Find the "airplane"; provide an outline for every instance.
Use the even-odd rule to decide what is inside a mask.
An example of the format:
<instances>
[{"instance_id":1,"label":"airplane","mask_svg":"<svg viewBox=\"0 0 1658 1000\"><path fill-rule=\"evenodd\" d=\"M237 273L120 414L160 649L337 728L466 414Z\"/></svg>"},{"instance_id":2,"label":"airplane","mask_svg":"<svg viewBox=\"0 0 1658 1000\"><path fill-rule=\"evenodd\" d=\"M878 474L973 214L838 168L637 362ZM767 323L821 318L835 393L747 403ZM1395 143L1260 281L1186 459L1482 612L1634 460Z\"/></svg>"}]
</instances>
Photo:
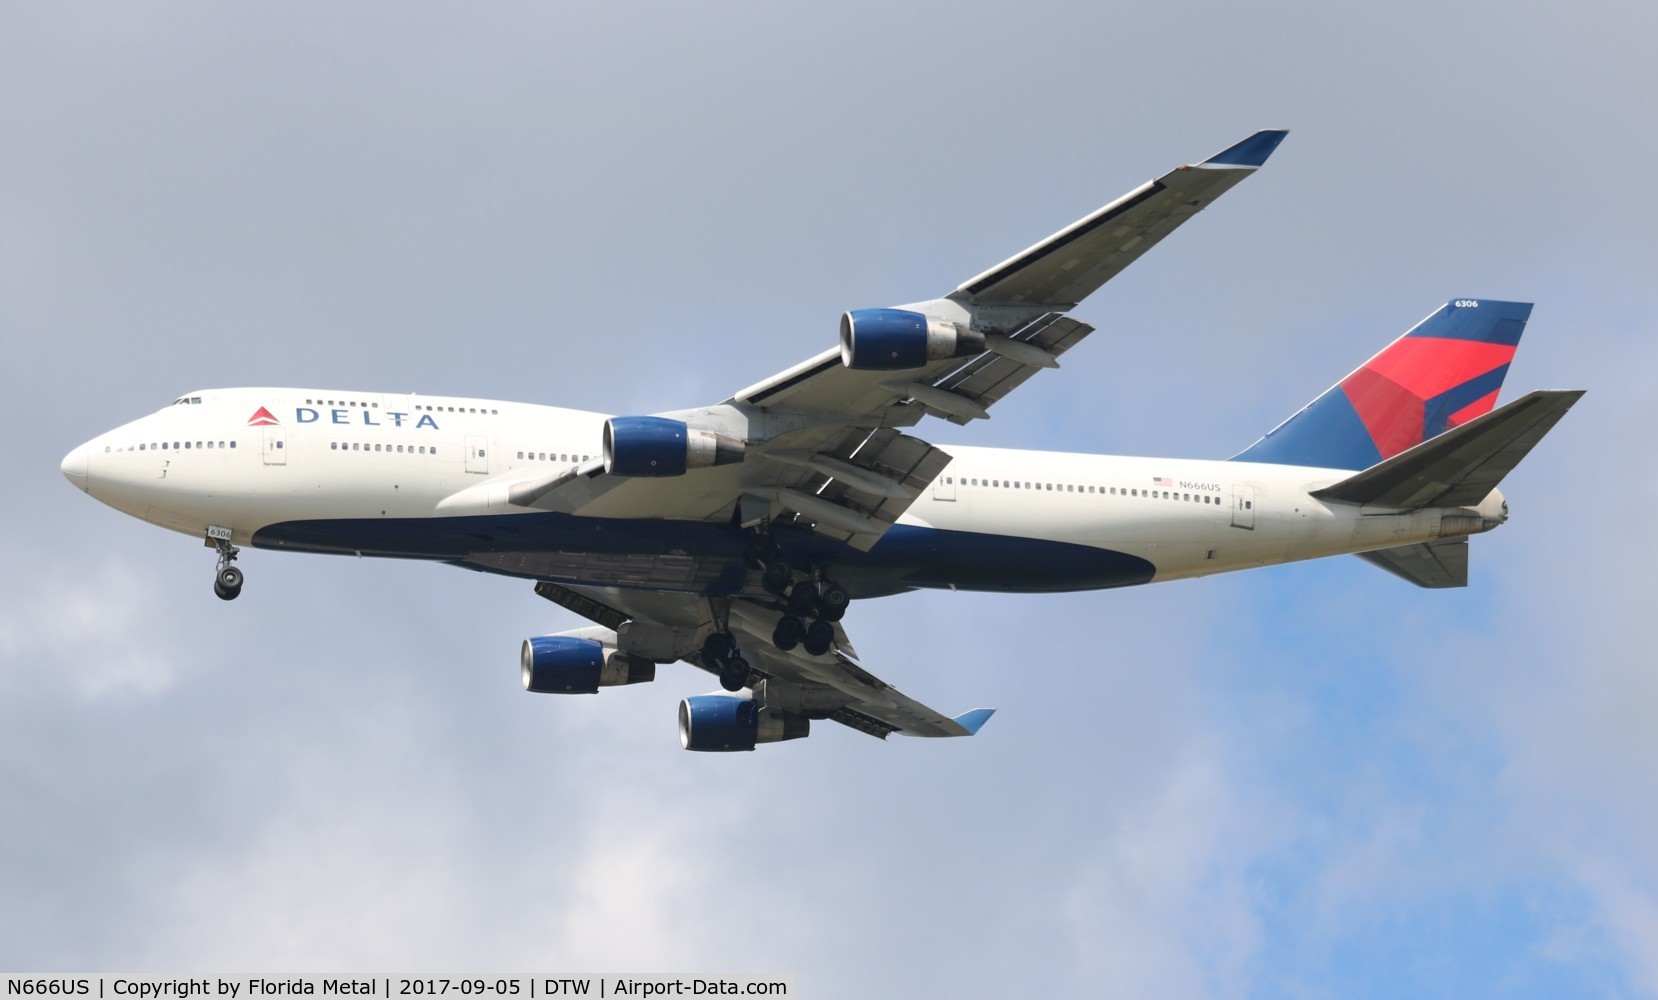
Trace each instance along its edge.
<instances>
[{"instance_id":1,"label":"airplane","mask_svg":"<svg viewBox=\"0 0 1658 1000\"><path fill-rule=\"evenodd\" d=\"M1122 457L933 444L910 432L929 417L964 427L1079 344L1093 328L1067 315L1087 296L1264 163L1288 133L1269 129L1147 183L935 299L895 307L855 309L840 316L838 345L713 404L649 415L605 415L544 405L442 395L290 388L199 390L74 448L60 466L72 484L114 509L196 538L217 552L214 593L228 601L242 592L241 548L429 560L533 581L535 593L594 624L521 643L520 682L531 692L573 694L654 680L658 665L683 661L716 675L722 689L679 702L679 742L688 751L741 751L809 735L812 721L831 720L874 736L956 737L977 734L993 709L947 716L904 694L866 669L841 624L851 602L925 588L1007 592L1055 592L1118 588L1351 553L1424 588L1466 586L1469 537L1504 524L1509 512L1498 484L1582 395L1582 390L1543 390L1494 406L1532 306L1475 297L1451 300L1230 460Z\"/></svg>"}]
</instances>

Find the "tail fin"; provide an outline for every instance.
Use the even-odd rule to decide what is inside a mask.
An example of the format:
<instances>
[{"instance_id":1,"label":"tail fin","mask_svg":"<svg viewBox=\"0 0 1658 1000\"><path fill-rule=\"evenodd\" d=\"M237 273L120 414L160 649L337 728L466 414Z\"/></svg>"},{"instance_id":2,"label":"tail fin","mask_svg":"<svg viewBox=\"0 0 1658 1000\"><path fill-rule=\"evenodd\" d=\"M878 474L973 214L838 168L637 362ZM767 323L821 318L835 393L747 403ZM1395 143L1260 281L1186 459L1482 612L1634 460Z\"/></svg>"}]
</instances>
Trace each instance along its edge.
<instances>
[{"instance_id":1,"label":"tail fin","mask_svg":"<svg viewBox=\"0 0 1658 1000\"><path fill-rule=\"evenodd\" d=\"M1492 410L1532 308L1531 304L1458 298L1433 313L1359 368L1232 459L1234 461L1363 470Z\"/></svg>"}]
</instances>

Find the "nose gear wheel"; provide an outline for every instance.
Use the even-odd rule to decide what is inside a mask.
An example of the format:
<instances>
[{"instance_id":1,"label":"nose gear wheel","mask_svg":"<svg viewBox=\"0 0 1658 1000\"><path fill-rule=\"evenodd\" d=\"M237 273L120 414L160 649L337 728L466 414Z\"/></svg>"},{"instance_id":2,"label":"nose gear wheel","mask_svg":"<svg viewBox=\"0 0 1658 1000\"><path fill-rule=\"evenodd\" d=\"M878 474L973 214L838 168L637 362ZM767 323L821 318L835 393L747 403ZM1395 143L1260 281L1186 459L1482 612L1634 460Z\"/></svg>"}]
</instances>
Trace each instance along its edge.
<instances>
[{"instance_id":1,"label":"nose gear wheel","mask_svg":"<svg viewBox=\"0 0 1658 1000\"><path fill-rule=\"evenodd\" d=\"M209 538L218 553L218 558L213 587L215 595L220 599L226 601L234 600L240 593L245 580L243 572L232 565L240 550L226 539L220 538Z\"/></svg>"}]
</instances>

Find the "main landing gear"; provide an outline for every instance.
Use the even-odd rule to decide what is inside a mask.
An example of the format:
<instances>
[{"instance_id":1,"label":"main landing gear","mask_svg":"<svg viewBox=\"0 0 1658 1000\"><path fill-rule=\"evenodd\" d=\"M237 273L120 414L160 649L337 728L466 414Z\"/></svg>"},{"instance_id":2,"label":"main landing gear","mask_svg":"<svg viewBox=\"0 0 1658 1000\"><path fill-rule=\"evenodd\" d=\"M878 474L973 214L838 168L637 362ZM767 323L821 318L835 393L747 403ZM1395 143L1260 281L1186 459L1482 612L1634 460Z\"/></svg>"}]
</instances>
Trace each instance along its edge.
<instances>
[{"instance_id":1,"label":"main landing gear","mask_svg":"<svg viewBox=\"0 0 1658 1000\"><path fill-rule=\"evenodd\" d=\"M218 560L213 587L215 595L220 599L226 601L234 600L240 594L244 581L244 574L232 564L239 554L239 548L231 544L227 538L210 538L209 542L218 550Z\"/></svg>"},{"instance_id":2,"label":"main landing gear","mask_svg":"<svg viewBox=\"0 0 1658 1000\"><path fill-rule=\"evenodd\" d=\"M834 624L845 616L851 597L842 586L820 573L814 578L803 573L797 581L795 567L784 558L766 534L757 532L750 538L745 556L750 565L761 570L764 587L782 601L785 612L779 619L772 637L774 645L785 653L801 646L812 657L827 654L833 646L836 633ZM716 630L705 639L700 652L703 664L718 674L722 688L733 693L751 684L751 669L729 629L726 617L730 609L711 601Z\"/></svg>"},{"instance_id":3,"label":"main landing gear","mask_svg":"<svg viewBox=\"0 0 1658 1000\"><path fill-rule=\"evenodd\" d=\"M787 612L779 621L773 633L774 646L785 652L802 645L809 655L818 656L829 653L835 637L834 623L844 617L850 602L849 594L843 587L828 578L795 580L795 568L773 548L761 565L763 584L770 592L783 599Z\"/></svg>"},{"instance_id":4,"label":"main landing gear","mask_svg":"<svg viewBox=\"0 0 1658 1000\"><path fill-rule=\"evenodd\" d=\"M721 686L725 691L736 692L748 685L750 666L737 647L731 634L727 631L713 633L705 639L701 652L704 662L717 668Z\"/></svg>"}]
</instances>

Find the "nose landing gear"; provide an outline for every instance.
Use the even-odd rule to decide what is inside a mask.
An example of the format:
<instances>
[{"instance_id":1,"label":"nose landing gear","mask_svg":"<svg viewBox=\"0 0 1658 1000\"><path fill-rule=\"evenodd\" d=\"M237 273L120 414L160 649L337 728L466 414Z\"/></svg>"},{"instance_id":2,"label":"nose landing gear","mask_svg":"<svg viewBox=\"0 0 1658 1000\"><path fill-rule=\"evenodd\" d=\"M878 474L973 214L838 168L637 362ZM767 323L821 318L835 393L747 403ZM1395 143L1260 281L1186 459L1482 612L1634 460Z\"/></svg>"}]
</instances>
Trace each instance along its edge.
<instances>
[{"instance_id":1,"label":"nose landing gear","mask_svg":"<svg viewBox=\"0 0 1658 1000\"><path fill-rule=\"evenodd\" d=\"M226 601L234 600L240 593L245 579L242 571L232 565L239 553L239 548L231 544L228 530L220 528L209 528L207 542L218 551L218 558L213 587L215 595L220 599Z\"/></svg>"}]
</instances>

